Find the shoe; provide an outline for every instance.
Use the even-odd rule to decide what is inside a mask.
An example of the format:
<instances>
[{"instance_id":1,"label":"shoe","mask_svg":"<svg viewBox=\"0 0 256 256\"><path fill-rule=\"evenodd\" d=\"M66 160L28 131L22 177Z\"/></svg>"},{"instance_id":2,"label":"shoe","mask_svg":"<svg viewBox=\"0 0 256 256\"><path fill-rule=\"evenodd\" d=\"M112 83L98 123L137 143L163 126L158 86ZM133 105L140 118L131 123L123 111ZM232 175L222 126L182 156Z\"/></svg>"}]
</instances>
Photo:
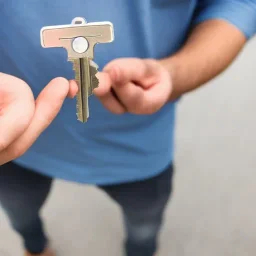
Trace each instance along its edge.
<instances>
[{"instance_id":1,"label":"shoe","mask_svg":"<svg viewBox=\"0 0 256 256\"><path fill-rule=\"evenodd\" d=\"M28 252L25 252L25 256L55 256L57 255L53 252L54 251L49 248L47 248L43 253L39 254L32 254Z\"/></svg>"}]
</instances>

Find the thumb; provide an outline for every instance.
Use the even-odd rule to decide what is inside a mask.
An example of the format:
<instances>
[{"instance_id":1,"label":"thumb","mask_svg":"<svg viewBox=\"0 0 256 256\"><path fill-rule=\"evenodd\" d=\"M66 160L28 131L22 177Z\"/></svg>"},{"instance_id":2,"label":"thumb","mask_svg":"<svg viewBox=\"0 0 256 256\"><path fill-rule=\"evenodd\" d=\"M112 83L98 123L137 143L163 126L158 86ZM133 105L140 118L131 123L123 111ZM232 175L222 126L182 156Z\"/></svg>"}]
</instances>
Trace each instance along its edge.
<instances>
[{"instance_id":1,"label":"thumb","mask_svg":"<svg viewBox=\"0 0 256 256\"><path fill-rule=\"evenodd\" d=\"M96 74L99 81L99 87L94 89L93 93L97 96L99 97L103 97L104 96L108 93L110 92L111 88L111 80L109 74L105 72L100 72Z\"/></svg>"},{"instance_id":2,"label":"thumb","mask_svg":"<svg viewBox=\"0 0 256 256\"><path fill-rule=\"evenodd\" d=\"M50 124L57 115L60 110L65 99L68 95L70 90L70 83L66 79L62 78L55 78L47 85L39 95L36 101L36 106L35 113L30 125L23 135L19 139L17 142L23 141L27 146L32 144L35 140Z\"/></svg>"},{"instance_id":3,"label":"thumb","mask_svg":"<svg viewBox=\"0 0 256 256\"><path fill-rule=\"evenodd\" d=\"M32 120L31 124L29 128L32 133L36 134L41 133L44 129L48 127L53 120L57 115L60 110L65 99L70 93L71 87L71 83L64 78L59 77L52 80L41 92L36 100L36 107L35 114Z\"/></svg>"},{"instance_id":4,"label":"thumb","mask_svg":"<svg viewBox=\"0 0 256 256\"><path fill-rule=\"evenodd\" d=\"M70 92L70 83L66 79L62 78L55 78L45 87L38 97L36 101L36 107L35 112L30 124L24 133L0 154L0 164L2 164L20 156L26 152L28 148L32 146L35 141L40 135L50 124L57 115L65 99Z\"/></svg>"}]
</instances>

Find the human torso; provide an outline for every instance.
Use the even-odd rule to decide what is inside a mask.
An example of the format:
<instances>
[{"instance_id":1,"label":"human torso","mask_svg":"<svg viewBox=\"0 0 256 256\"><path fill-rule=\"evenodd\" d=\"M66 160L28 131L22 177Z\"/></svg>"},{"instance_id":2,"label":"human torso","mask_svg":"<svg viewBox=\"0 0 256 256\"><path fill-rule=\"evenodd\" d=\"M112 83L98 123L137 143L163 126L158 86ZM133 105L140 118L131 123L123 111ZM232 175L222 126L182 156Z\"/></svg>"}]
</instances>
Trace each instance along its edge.
<instances>
[{"instance_id":1,"label":"human torso","mask_svg":"<svg viewBox=\"0 0 256 256\"><path fill-rule=\"evenodd\" d=\"M70 23L74 17L84 17L89 21L110 21L114 24L115 34L115 42L108 44L97 45L95 49L95 60L101 69L107 63L113 59L121 57L160 58L170 55L180 48L186 38L196 4L194 0L107 0L55 0L25 0L0 0L0 21L2 25L0 29L0 72L8 73L21 78L29 84L36 96L51 79L58 76L62 76L70 79L74 76L71 63L67 62L67 52L63 49L43 49L40 44L40 30L43 26L52 25L61 25ZM17 161L22 164L54 176L77 181L82 180L89 183L110 183L145 177L167 165L173 159L173 136L175 113L175 103L170 103L157 113L149 116L127 114L120 116L114 115L107 111L95 97L91 96L89 101L90 107L90 118L87 124L82 124L76 120L74 100L67 99L60 113L49 128L42 135L27 153ZM142 173L137 173L140 168ZM128 174L126 170L131 170Z\"/></svg>"}]
</instances>

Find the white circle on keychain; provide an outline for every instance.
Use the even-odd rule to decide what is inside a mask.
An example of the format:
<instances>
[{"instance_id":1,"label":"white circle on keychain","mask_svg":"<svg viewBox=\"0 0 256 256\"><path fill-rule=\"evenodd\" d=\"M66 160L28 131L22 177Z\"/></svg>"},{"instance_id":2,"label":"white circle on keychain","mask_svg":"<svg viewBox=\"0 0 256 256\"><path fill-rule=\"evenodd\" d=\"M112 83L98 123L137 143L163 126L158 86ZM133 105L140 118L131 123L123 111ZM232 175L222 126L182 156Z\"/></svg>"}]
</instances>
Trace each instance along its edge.
<instances>
[{"instance_id":1,"label":"white circle on keychain","mask_svg":"<svg viewBox=\"0 0 256 256\"><path fill-rule=\"evenodd\" d=\"M73 40L72 45L73 49L76 53L80 53L80 54L85 52L88 49L89 45L88 40L87 42L86 38L82 37L77 37Z\"/></svg>"}]
</instances>

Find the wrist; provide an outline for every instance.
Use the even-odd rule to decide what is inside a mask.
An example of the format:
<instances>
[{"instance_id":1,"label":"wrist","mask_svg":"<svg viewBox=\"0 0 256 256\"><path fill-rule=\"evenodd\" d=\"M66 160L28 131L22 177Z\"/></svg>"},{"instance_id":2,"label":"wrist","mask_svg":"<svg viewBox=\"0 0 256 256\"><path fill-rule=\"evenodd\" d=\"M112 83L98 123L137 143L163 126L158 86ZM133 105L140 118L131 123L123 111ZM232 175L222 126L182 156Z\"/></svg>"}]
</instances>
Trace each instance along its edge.
<instances>
[{"instance_id":1,"label":"wrist","mask_svg":"<svg viewBox=\"0 0 256 256\"><path fill-rule=\"evenodd\" d=\"M178 78L179 68L178 59L175 55L170 57L169 57L159 60L160 63L168 72L169 73L172 86L172 92L169 98L169 101L171 101L175 100L180 97L183 93L179 85Z\"/></svg>"}]
</instances>

